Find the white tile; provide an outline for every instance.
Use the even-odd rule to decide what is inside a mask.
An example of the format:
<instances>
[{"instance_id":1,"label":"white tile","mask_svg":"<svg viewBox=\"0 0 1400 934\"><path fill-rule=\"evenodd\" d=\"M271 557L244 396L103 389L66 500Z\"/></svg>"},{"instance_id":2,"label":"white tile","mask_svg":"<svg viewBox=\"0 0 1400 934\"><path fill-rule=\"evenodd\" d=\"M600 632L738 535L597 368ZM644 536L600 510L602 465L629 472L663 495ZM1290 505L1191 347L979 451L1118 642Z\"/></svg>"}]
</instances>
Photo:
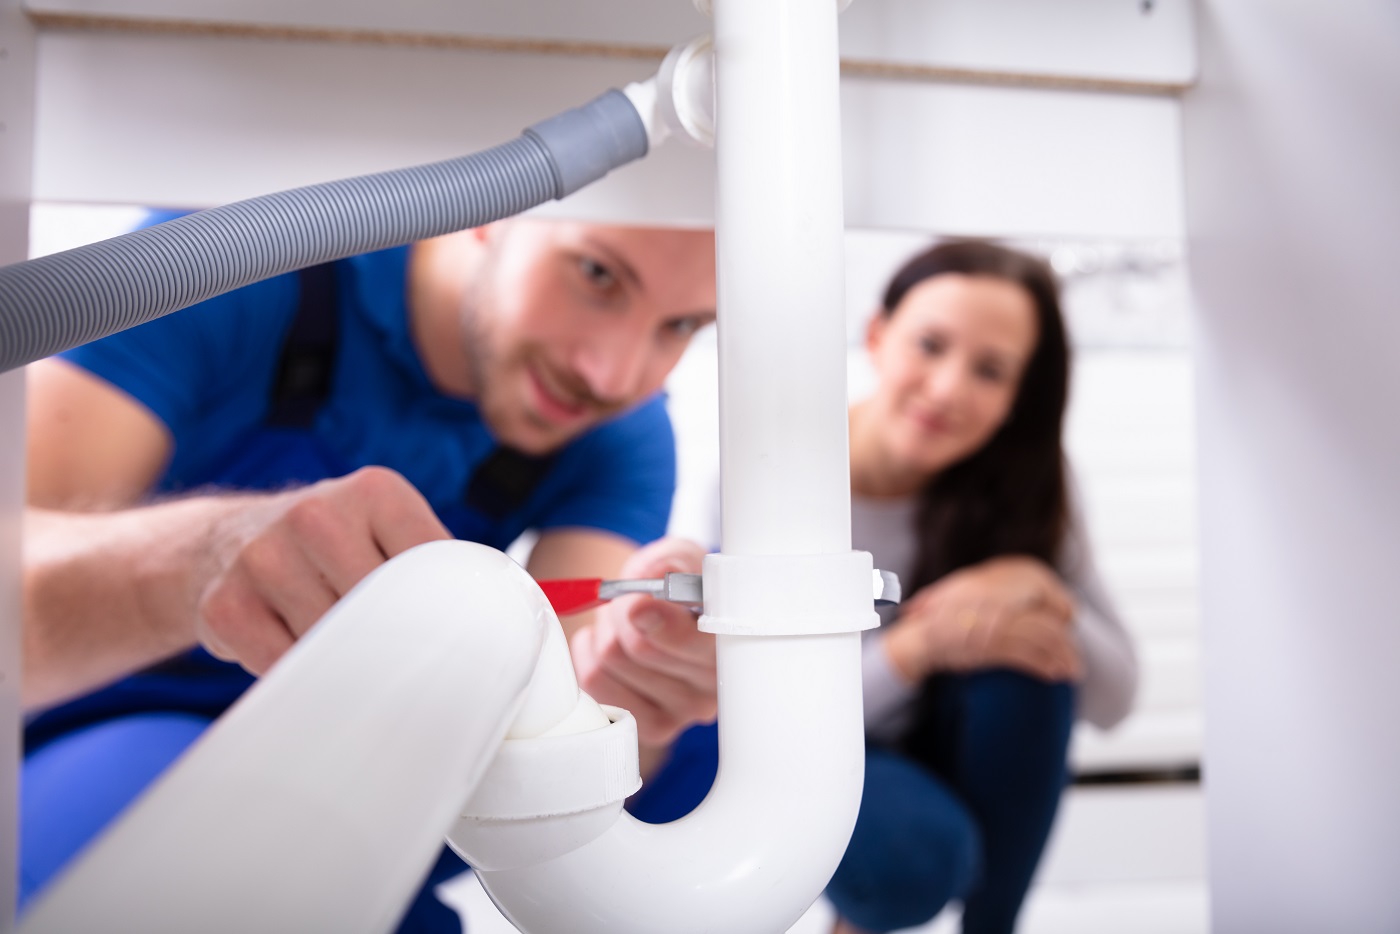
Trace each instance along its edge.
<instances>
[{"instance_id":1,"label":"white tile","mask_svg":"<svg viewBox=\"0 0 1400 934\"><path fill-rule=\"evenodd\" d=\"M1206 934L1209 929L1209 908L1205 882L1174 882L1101 884L1074 887L1046 886L1033 892L1023 911L1018 930L1022 934L1180 934Z\"/></svg>"},{"instance_id":2,"label":"white tile","mask_svg":"<svg viewBox=\"0 0 1400 934\"><path fill-rule=\"evenodd\" d=\"M1065 795L1037 880L1046 886L1089 886L1111 883L1198 882L1205 879L1205 826L1204 797L1198 784L1075 786Z\"/></svg>"}]
</instances>

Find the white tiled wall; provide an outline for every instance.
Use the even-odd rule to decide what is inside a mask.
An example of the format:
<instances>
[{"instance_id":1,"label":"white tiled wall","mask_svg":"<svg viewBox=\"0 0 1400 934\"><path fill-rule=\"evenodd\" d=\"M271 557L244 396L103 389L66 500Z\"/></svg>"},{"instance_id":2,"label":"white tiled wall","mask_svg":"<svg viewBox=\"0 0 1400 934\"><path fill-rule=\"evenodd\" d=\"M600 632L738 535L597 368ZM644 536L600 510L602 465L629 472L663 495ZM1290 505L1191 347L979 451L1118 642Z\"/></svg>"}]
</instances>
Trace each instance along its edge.
<instances>
[{"instance_id":1,"label":"white tiled wall","mask_svg":"<svg viewBox=\"0 0 1400 934\"><path fill-rule=\"evenodd\" d=\"M1081 771L1142 769L1199 765L1201 746L1200 658L1196 600L1197 558L1191 379L1191 362L1185 350L1090 350L1079 354L1067 438L1099 567L1138 645L1142 674L1138 704L1134 715L1110 736L1082 727L1075 737L1073 758Z\"/></svg>"}]
</instances>

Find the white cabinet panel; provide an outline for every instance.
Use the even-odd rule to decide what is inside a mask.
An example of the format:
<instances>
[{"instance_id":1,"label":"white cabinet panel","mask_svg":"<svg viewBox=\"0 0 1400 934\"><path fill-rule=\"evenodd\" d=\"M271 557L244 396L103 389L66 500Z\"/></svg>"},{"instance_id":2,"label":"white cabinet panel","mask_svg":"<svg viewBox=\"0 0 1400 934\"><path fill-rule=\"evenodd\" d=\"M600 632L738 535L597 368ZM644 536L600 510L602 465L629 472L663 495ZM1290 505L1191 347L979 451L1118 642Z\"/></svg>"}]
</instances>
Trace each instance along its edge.
<instances>
[{"instance_id":1,"label":"white cabinet panel","mask_svg":"<svg viewBox=\"0 0 1400 934\"><path fill-rule=\"evenodd\" d=\"M22 370L0 374L0 932L12 931L16 897L17 806L20 740L21 594L20 566L21 514L24 491L24 378ZM0 0L0 266L26 258L31 185L35 73L34 35L15 0Z\"/></svg>"},{"instance_id":2,"label":"white cabinet panel","mask_svg":"<svg viewBox=\"0 0 1400 934\"><path fill-rule=\"evenodd\" d=\"M649 73L653 65L645 62L309 43L208 38L47 34L41 40L36 196L43 200L205 206L313 182L453 157L507 141L528 125ZM712 153L674 144L579 193L569 205L578 215L707 221L712 216Z\"/></svg>"},{"instance_id":3,"label":"white cabinet panel","mask_svg":"<svg viewBox=\"0 0 1400 934\"><path fill-rule=\"evenodd\" d=\"M1145 4L1115 0L939 0L858 0L842 15L842 54L847 57L947 67L980 68L1002 71L1084 75L1168 82L1189 82L1195 75L1192 10L1189 0L1168 0Z\"/></svg>"},{"instance_id":4,"label":"white cabinet panel","mask_svg":"<svg viewBox=\"0 0 1400 934\"><path fill-rule=\"evenodd\" d=\"M1191 80L1195 70L1190 0L1159 0L1147 6L1119 0L858 0L840 19L843 56L853 59L946 69L967 69L1181 83ZM535 42L589 43L608 47L666 47L710 31L712 23L688 0L498 0L399 0L393 4L326 0L29 0L26 6L40 16L255 25L430 36L459 36Z\"/></svg>"},{"instance_id":5,"label":"white cabinet panel","mask_svg":"<svg viewBox=\"0 0 1400 934\"><path fill-rule=\"evenodd\" d=\"M1172 99L1011 88L963 87L928 83L847 79L842 85L848 225L1012 237L1056 236L1137 238L1181 237L1178 104Z\"/></svg>"},{"instance_id":6,"label":"white cabinet panel","mask_svg":"<svg viewBox=\"0 0 1400 934\"><path fill-rule=\"evenodd\" d=\"M203 206L315 181L456 156L510 139L526 125L654 71L652 60L227 37L50 31L41 38L37 194L46 200ZM1158 97L847 78L842 82L846 215L848 226L1014 236L1170 238L1181 236L1177 103ZM576 196L560 210L578 216L665 222L710 222L713 209L712 156L673 142Z\"/></svg>"}]
</instances>

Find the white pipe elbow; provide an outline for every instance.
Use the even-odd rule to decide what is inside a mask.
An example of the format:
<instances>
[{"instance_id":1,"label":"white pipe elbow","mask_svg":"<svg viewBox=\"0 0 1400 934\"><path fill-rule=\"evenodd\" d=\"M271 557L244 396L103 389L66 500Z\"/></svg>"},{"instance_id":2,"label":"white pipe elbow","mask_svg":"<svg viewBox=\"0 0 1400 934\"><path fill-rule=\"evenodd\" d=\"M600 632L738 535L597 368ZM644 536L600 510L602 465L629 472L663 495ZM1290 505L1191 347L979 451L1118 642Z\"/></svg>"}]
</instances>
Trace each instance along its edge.
<instances>
[{"instance_id":1,"label":"white pipe elbow","mask_svg":"<svg viewBox=\"0 0 1400 934\"><path fill-rule=\"evenodd\" d=\"M441 847L443 831L460 812L513 720L539 726L563 706L569 687L554 674L553 687L522 708L521 701L557 619L537 586L519 566L494 548L446 540L414 548L373 572L322 619L52 886L22 920L25 934L95 930L162 932L330 931L375 934L390 930Z\"/></svg>"}]
</instances>

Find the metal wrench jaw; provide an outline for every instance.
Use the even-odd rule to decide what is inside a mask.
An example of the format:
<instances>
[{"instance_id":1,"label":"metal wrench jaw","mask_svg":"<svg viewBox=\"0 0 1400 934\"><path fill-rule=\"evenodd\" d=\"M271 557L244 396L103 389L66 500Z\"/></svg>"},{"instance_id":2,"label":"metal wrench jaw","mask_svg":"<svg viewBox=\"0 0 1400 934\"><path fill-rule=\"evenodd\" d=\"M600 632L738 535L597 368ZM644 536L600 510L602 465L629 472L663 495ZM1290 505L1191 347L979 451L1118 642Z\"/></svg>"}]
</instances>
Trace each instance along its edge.
<instances>
[{"instance_id":1,"label":"metal wrench jaw","mask_svg":"<svg viewBox=\"0 0 1400 934\"><path fill-rule=\"evenodd\" d=\"M703 578L701 574L681 572L669 572L661 578L605 581L599 588L599 597L608 600L628 594L637 593L647 594L655 598L683 605L697 612L703 610ZM875 569L872 573L873 601L878 607L899 604L901 597L901 587L898 575L890 571Z\"/></svg>"},{"instance_id":2,"label":"metal wrench jaw","mask_svg":"<svg viewBox=\"0 0 1400 934\"><path fill-rule=\"evenodd\" d=\"M599 585L598 596L602 601L608 601L625 595L638 593L649 595L658 599L668 599L664 596L666 589L666 578L655 578L606 580Z\"/></svg>"},{"instance_id":3,"label":"metal wrench jaw","mask_svg":"<svg viewBox=\"0 0 1400 934\"><path fill-rule=\"evenodd\" d=\"M902 597L902 590L898 575L894 572L878 569L872 571L874 590L874 602L876 606L887 606L900 604Z\"/></svg>"}]
</instances>

